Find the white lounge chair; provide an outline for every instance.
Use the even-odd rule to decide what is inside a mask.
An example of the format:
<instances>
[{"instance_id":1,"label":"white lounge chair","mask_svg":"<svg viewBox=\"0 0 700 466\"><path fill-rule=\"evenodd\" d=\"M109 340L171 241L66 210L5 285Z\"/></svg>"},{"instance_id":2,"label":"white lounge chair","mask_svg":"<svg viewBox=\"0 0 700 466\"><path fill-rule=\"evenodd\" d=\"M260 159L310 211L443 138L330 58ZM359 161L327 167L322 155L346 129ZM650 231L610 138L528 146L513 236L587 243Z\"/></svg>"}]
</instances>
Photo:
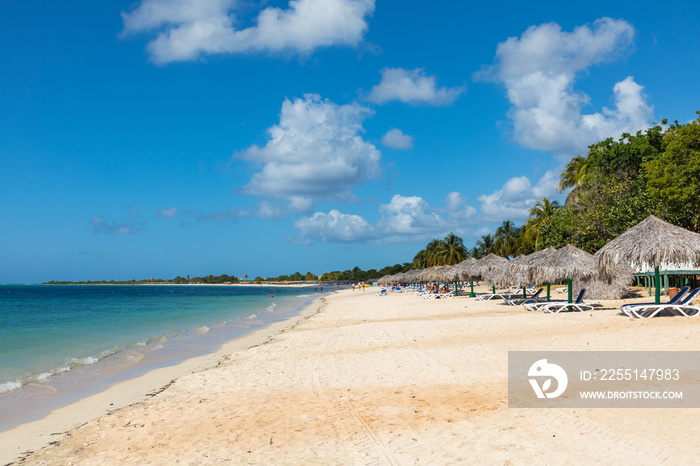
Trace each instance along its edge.
<instances>
[{"instance_id":1,"label":"white lounge chair","mask_svg":"<svg viewBox=\"0 0 700 466\"><path fill-rule=\"evenodd\" d=\"M693 300L700 291L700 288L695 288L684 300L673 303L651 304L647 303L645 304L633 305L627 308L627 315L638 318L648 318L656 316L663 311L667 311L673 314L689 317L699 316L700 312L700 307L692 305Z\"/></svg>"},{"instance_id":2,"label":"white lounge chair","mask_svg":"<svg viewBox=\"0 0 700 466\"><path fill-rule=\"evenodd\" d=\"M690 286L685 286L680 289L678 293L665 304L669 305L677 304L690 289ZM632 317L632 315L629 311L631 307L640 306L647 306L645 305L653 306L657 303L646 302L648 303L633 303L625 304L620 307L620 310L628 316Z\"/></svg>"},{"instance_id":3,"label":"white lounge chair","mask_svg":"<svg viewBox=\"0 0 700 466\"><path fill-rule=\"evenodd\" d=\"M504 298L505 303L509 305L523 305L531 303L535 303L542 302L545 298L538 296L542 293L543 289L540 289L531 296L525 298L519 297L518 298L512 297L508 298Z\"/></svg>"},{"instance_id":4,"label":"white lounge chair","mask_svg":"<svg viewBox=\"0 0 700 466\"><path fill-rule=\"evenodd\" d=\"M567 301L561 300L546 302L540 302L523 304L525 308L530 311L542 311L552 313L557 313L570 306L576 310L581 311L592 309L593 305L598 304L597 302L589 303L584 303L583 299L586 289L582 289L574 302L570 303Z\"/></svg>"},{"instance_id":5,"label":"white lounge chair","mask_svg":"<svg viewBox=\"0 0 700 466\"><path fill-rule=\"evenodd\" d=\"M450 299L454 297L454 291L449 291L451 292L441 293L433 293L435 292L427 293L423 294L423 298L428 300L441 299Z\"/></svg>"}]
</instances>

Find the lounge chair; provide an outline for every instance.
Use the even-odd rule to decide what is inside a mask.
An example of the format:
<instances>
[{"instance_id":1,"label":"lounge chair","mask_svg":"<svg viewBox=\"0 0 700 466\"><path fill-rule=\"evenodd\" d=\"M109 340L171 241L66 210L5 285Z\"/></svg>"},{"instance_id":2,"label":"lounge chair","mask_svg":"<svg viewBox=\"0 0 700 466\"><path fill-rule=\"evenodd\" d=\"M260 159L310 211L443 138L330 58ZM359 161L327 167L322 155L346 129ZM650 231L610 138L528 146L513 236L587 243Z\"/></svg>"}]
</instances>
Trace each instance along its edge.
<instances>
[{"instance_id":1,"label":"lounge chair","mask_svg":"<svg viewBox=\"0 0 700 466\"><path fill-rule=\"evenodd\" d=\"M422 295L424 299L430 300L439 299L450 299L454 297L454 291L449 291L451 292L437 293L432 292L430 293L426 293Z\"/></svg>"},{"instance_id":2,"label":"lounge chair","mask_svg":"<svg viewBox=\"0 0 700 466\"><path fill-rule=\"evenodd\" d=\"M509 289L512 294L518 294L518 293L522 295L522 292L524 287L522 286L510 286ZM528 294L534 294L537 290L537 285L532 285L528 287L525 287L525 292Z\"/></svg>"},{"instance_id":3,"label":"lounge chair","mask_svg":"<svg viewBox=\"0 0 700 466\"><path fill-rule=\"evenodd\" d=\"M387 291L384 287L384 289L382 289L378 292L375 294L378 296L387 296Z\"/></svg>"},{"instance_id":4,"label":"lounge chair","mask_svg":"<svg viewBox=\"0 0 700 466\"><path fill-rule=\"evenodd\" d=\"M508 292L492 293L484 293L477 295L477 299L481 301L495 299L503 299L516 297L518 296L516 293L515 295L509 291Z\"/></svg>"},{"instance_id":5,"label":"lounge chair","mask_svg":"<svg viewBox=\"0 0 700 466\"><path fill-rule=\"evenodd\" d=\"M569 306L573 307L578 306L577 310L581 311L586 310L590 310L594 304L598 304L597 302L591 303L583 303L583 299L586 289L582 289L573 304L563 300L544 302L529 303L524 305L525 308L530 311L542 311L552 313L557 313Z\"/></svg>"},{"instance_id":6,"label":"lounge chair","mask_svg":"<svg viewBox=\"0 0 700 466\"><path fill-rule=\"evenodd\" d=\"M645 306L656 306L656 303L646 302L648 303L631 303L622 305L620 308L622 312L629 316L633 316L629 311L630 307ZM676 304L690 289L689 285L684 287L680 289L678 293L665 304L670 305Z\"/></svg>"},{"instance_id":7,"label":"lounge chair","mask_svg":"<svg viewBox=\"0 0 700 466\"><path fill-rule=\"evenodd\" d=\"M668 311L674 314L689 317L698 316L700 313L700 307L691 305L693 300L700 291L699 287L690 292L684 300L673 303L651 304L642 304L630 306L627 310L627 315L638 318L648 318L653 317L663 311Z\"/></svg>"},{"instance_id":8,"label":"lounge chair","mask_svg":"<svg viewBox=\"0 0 700 466\"><path fill-rule=\"evenodd\" d=\"M542 303L545 304L538 309L548 313L558 313L566 309L566 310L582 312L592 310L594 306L598 304L598 302L583 303L583 297L586 290L582 289L577 298L573 303Z\"/></svg>"},{"instance_id":9,"label":"lounge chair","mask_svg":"<svg viewBox=\"0 0 700 466\"><path fill-rule=\"evenodd\" d=\"M504 298L505 303L509 305L524 305L524 304L541 302L546 298L538 296L542 293L543 289L539 289L532 295L528 297L524 298L521 297L517 298L513 297L509 298Z\"/></svg>"}]
</instances>

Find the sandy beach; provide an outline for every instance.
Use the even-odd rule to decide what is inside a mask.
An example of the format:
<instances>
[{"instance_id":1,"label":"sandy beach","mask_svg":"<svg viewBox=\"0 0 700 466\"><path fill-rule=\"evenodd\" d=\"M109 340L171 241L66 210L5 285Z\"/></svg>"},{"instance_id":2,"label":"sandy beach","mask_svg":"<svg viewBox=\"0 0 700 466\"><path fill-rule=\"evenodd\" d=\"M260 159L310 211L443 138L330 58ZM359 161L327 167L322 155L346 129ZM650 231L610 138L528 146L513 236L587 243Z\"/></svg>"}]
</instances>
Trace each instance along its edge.
<instances>
[{"instance_id":1,"label":"sandy beach","mask_svg":"<svg viewBox=\"0 0 700 466\"><path fill-rule=\"evenodd\" d=\"M426 301L410 292L377 297L373 290L359 291L346 290L327 294L297 318L233 342L214 355L191 360L177 367L159 370L58 411L43 420L0 434L0 464L16 461L23 464L453 464L601 463L606 464L691 464L700 456L697 429L698 409L508 409L507 392L508 351L519 350L700 350L700 319L674 317L637 320L621 316L618 301L603 301L604 307L591 312L550 315L468 298Z\"/></svg>"}]
</instances>

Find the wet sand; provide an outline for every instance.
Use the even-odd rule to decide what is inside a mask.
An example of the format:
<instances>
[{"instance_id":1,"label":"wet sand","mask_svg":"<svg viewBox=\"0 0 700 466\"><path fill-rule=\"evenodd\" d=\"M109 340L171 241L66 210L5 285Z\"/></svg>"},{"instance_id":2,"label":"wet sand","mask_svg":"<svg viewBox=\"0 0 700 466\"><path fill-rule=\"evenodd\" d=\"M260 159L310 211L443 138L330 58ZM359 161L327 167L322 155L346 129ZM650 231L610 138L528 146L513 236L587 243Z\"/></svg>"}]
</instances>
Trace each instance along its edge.
<instances>
[{"instance_id":1,"label":"wet sand","mask_svg":"<svg viewBox=\"0 0 700 466\"><path fill-rule=\"evenodd\" d=\"M308 308L295 326L284 325L230 344L220 352L179 367L182 376L157 371L52 414L48 419L0 434L0 464L24 456L24 464L221 464L461 464L587 463L688 464L700 457L700 445L696 440L698 409L508 409L507 404L507 372L508 350L700 350L700 319L674 317L637 320L620 315L618 301L603 301L604 308L590 312L553 315L462 297L446 300L427 301L409 292L378 297L371 291L344 290L320 299L320 308ZM38 451L41 443L55 443ZM22 455L29 448L35 453Z\"/></svg>"}]
</instances>

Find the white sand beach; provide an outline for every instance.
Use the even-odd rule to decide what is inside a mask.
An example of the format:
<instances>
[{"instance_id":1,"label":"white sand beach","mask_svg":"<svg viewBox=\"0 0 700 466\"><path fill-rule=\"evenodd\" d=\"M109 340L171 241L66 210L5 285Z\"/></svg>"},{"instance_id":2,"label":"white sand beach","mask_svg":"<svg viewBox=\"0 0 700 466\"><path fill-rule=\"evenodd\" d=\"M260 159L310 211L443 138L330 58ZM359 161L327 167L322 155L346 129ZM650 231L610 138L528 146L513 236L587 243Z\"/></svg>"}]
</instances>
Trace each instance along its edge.
<instances>
[{"instance_id":1,"label":"white sand beach","mask_svg":"<svg viewBox=\"0 0 700 466\"><path fill-rule=\"evenodd\" d=\"M589 312L551 315L464 297L429 302L409 292L378 298L372 290L360 291L345 290L328 294L293 322L284 323L228 345L217 354L151 373L51 414L49 418L0 434L0 465L23 458L21 464L359 464L631 464L692 464L700 457L697 426L700 409L509 409L507 397L508 350L700 350L700 319L675 317L636 320L619 315L619 301L603 302L604 308Z\"/></svg>"}]
</instances>

